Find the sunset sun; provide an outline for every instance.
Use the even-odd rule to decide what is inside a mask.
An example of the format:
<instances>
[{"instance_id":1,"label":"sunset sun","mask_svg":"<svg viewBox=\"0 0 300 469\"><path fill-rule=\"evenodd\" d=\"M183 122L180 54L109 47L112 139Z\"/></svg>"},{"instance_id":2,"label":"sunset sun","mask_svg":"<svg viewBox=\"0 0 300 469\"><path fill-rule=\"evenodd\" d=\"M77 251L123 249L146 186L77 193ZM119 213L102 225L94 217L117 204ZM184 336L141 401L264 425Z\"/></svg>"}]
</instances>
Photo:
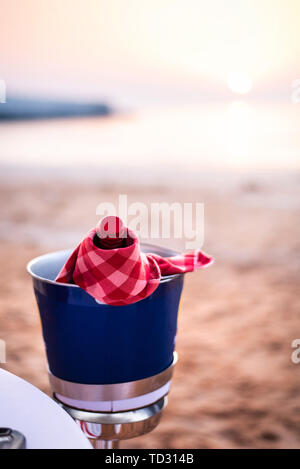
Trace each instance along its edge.
<instances>
[{"instance_id":1,"label":"sunset sun","mask_svg":"<svg viewBox=\"0 0 300 469\"><path fill-rule=\"evenodd\" d=\"M233 93L240 94L246 94L250 92L252 88L253 85L251 76L246 73L240 72L233 72L228 75L227 79L227 83L228 87Z\"/></svg>"}]
</instances>

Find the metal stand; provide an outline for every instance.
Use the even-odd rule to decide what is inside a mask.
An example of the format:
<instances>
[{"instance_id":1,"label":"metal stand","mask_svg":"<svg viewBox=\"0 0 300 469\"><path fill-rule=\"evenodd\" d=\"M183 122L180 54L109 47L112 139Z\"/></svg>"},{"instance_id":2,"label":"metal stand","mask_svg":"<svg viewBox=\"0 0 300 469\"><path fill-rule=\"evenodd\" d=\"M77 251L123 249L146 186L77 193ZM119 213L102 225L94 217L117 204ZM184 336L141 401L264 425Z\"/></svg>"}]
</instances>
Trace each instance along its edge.
<instances>
[{"instance_id":1,"label":"metal stand","mask_svg":"<svg viewBox=\"0 0 300 469\"><path fill-rule=\"evenodd\" d=\"M90 439L90 441L95 449L118 449L119 447L119 441L115 440L108 440L94 439Z\"/></svg>"},{"instance_id":2,"label":"metal stand","mask_svg":"<svg viewBox=\"0 0 300 469\"><path fill-rule=\"evenodd\" d=\"M175 351L173 361L169 367L156 375L132 382L100 385L94 385L70 382L58 378L49 372L50 383L56 402L77 422L84 433L91 441L94 447L98 449L117 448L120 440L135 438L151 431L158 425L163 410L167 403L167 399L174 367L177 361L177 355Z\"/></svg>"},{"instance_id":3,"label":"metal stand","mask_svg":"<svg viewBox=\"0 0 300 469\"><path fill-rule=\"evenodd\" d=\"M165 396L155 403L142 408L124 412L104 413L94 412L73 408L59 401L54 395L56 401L80 426L83 431L90 440L95 449L110 449L117 448L120 440L128 439L137 437L152 431L158 424L160 420L162 412L167 403L167 397Z\"/></svg>"}]
</instances>

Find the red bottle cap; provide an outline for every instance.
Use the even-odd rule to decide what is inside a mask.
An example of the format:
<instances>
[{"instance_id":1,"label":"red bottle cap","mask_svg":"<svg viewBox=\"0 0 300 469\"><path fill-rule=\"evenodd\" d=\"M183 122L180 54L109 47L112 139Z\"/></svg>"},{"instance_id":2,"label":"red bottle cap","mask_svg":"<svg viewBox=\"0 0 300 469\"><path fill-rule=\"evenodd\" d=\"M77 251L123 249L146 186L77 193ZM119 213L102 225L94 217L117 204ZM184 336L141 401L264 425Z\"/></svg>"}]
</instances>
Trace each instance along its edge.
<instances>
[{"instance_id":1,"label":"red bottle cap","mask_svg":"<svg viewBox=\"0 0 300 469\"><path fill-rule=\"evenodd\" d=\"M120 247L124 239L125 229L124 225L122 221L119 217L115 216L108 216L103 218L99 224L97 228L97 233L100 245L99 247L114 249L115 248Z\"/></svg>"}]
</instances>

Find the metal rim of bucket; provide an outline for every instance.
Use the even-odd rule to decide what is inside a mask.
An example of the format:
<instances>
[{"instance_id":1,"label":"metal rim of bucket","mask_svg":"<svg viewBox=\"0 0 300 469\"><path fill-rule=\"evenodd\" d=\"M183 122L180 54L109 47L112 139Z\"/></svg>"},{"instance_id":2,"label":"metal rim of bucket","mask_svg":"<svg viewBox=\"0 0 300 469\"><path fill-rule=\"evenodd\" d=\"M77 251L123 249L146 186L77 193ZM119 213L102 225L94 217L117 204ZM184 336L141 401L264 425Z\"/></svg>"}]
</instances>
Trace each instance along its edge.
<instances>
[{"instance_id":1,"label":"metal rim of bucket","mask_svg":"<svg viewBox=\"0 0 300 469\"><path fill-rule=\"evenodd\" d=\"M148 406L133 410L113 413L109 413L89 411L73 408L69 406L65 405L54 396L55 401L71 415L74 419L87 422L94 423L98 423L106 425L131 424L133 423L136 424L152 417L156 414L161 412L167 404L167 397L165 396L160 399L156 402Z\"/></svg>"},{"instance_id":2,"label":"metal rim of bucket","mask_svg":"<svg viewBox=\"0 0 300 469\"><path fill-rule=\"evenodd\" d=\"M80 288L78 285L74 284L56 282L56 281L45 278L38 275L33 272L32 268L36 262L47 257L58 253L65 252L65 250L58 250L60 251L55 251L38 256L29 261L26 267L28 273L34 278L42 281L46 283L58 286L65 286L75 288ZM146 243L142 243L141 246L143 249L147 249L146 253L151 253L151 247L154 251L159 249L165 252L169 256L174 256L179 254L177 251L171 250L157 246ZM162 277L159 283L165 283L171 281L175 278L179 277L183 274L179 273L180 274L174 274ZM98 303L105 305L105 303Z\"/></svg>"},{"instance_id":3,"label":"metal rim of bucket","mask_svg":"<svg viewBox=\"0 0 300 469\"><path fill-rule=\"evenodd\" d=\"M173 361L170 366L161 372L153 376L139 380L129 382L99 385L93 384L84 384L71 382L58 378L49 371L49 379L52 391L68 398L77 400L96 401L109 401L135 398L154 391L160 388L170 381L172 377L174 369L178 359L178 354L174 352L173 357Z\"/></svg>"}]
</instances>

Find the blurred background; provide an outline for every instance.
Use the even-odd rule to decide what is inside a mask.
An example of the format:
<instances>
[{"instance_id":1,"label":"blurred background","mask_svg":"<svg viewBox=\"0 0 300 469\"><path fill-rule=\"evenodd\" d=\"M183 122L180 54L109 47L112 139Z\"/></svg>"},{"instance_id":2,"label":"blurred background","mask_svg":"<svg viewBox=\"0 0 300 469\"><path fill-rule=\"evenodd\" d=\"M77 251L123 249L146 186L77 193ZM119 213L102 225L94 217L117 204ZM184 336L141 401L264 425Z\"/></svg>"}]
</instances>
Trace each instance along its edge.
<instances>
[{"instance_id":1,"label":"blurred background","mask_svg":"<svg viewBox=\"0 0 300 469\"><path fill-rule=\"evenodd\" d=\"M73 247L97 221L96 208L100 202L116 202L119 194L128 194L129 202L203 202L205 206L205 250L217 260L210 269L187 276L180 319L177 348L180 357L167 410L160 426L151 434L122 444L128 448L300 448L299 366L291 362L291 342L300 336L299 310L300 114L300 3L296 0L188 0L23 0L0 0L0 77L2 94L6 88L6 103L0 103L0 164L1 192L0 247L2 262L0 289L0 338L7 342L7 362L4 367L49 392L45 355L30 280L25 271L26 261L49 250ZM162 240L172 248L184 249L184 240Z\"/></svg>"}]
</instances>

